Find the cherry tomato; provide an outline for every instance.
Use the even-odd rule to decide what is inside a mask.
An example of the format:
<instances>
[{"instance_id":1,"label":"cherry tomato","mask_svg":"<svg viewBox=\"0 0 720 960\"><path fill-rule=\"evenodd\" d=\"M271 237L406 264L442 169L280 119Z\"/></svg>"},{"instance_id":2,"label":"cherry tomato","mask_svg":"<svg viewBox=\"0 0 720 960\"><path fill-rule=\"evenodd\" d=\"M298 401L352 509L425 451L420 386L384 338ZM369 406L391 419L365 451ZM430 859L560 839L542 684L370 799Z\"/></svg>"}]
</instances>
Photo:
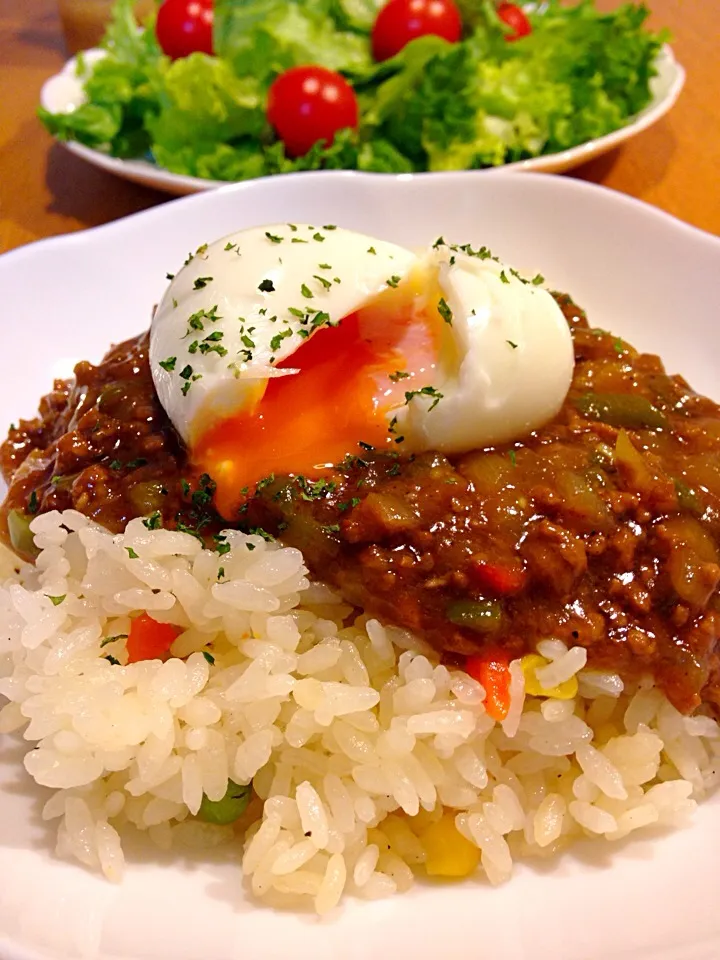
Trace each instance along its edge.
<instances>
[{"instance_id":1,"label":"cherry tomato","mask_svg":"<svg viewBox=\"0 0 720 960\"><path fill-rule=\"evenodd\" d=\"M268 97L267 117L282 141L289 156L300 157L307 153L316 142L321 141L327 146L331 144L336 133L345 128L357 128L359 115L358 104L353 87L340 75L321 66L298 66L290 69L276 78L269 90Z\"/></svg>"},{"instance_id":2,"label":"cherry tomato","mask_svg":"<svg viewBox=\"0 0 720 960\"><path fill-rule=\"evenodd\" d=\"M505 24L511 28L513 32L506 34L505 39L510 42L514 41L522 37L530 34L532 29L528 18L520 7L512 3L502 2L497 8L497 15Z\"/></svg>"},{"instance_id":3,"label":"cherry tomato","mask_svg":"<svg viewBox=\"0 0 720 960\"><path fill-rule=\"evenodd\" d=\"M379 13L375 21L372 32L372 43L373 55L377 61L383 61L396 55L411 41L421 36L434 35L453 43L460 39L462 31L462 24L459 12L452 0L389 0Z\"/></svg>"},{"instance_id":4,"label":"cherry tomato","mask_svg":"<svg viewBox=\"0 0 720 960\"><path fill-rule=\"evenodd\" d=\"M200 52L212 55L213 51L212 31L213 27L213 0L164 0L157 13L156 28L157 39L164 53L173 59L185 57L194 52Z\"/></svg>"}]
</instances>

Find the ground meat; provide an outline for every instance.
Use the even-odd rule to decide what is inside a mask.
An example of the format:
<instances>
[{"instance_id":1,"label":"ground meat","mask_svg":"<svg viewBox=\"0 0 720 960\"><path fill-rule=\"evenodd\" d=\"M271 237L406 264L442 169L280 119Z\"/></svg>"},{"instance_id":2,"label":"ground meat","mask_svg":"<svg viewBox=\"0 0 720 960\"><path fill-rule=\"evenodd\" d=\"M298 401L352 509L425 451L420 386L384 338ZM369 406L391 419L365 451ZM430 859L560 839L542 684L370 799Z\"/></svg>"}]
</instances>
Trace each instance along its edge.
<instances>
[{"instance_id":1,"label":"ground meat","mask_svg":"<svg viewBox=\"0 0 720 960\"><path fill-rule=\"evenodd\" d=\"M520 545L520 554L525 562L530 579L542 587L549 593L561 599L568 600L587 569L587 557L584 543L581 538L562 527L546 519L541 519L529 524L526 534Z\"/></svg>"},{"instance_id":2,"label":"ground meat","mask_svg":"<svg viewBox=\"0 0 720 960\"><path fill-rule=\"evenodd\" d=\"M570 395L556 419L521 442L450 458L431 452L410 459L362 448L316 485L287 476L265 483L243 509L239 524L267 529L302 549L312 573L338 587L349 601L388 621L416 631L452 659L499 644L516 653L534 649L540 638L555 637L587 647L590 663L632 677L650 671L678 709L689 711L701 701L720 707L720 670L716 651L720 630L720 408L694 393L682 378L667 375L659 358L640 354L606 332L590 329L583 314L567 297L558 297L574 337L576 364ZM75 385L61 384L42 402L40 419L13 429L2 450L2 465L11 487L4 514L73 506L116 531L130 518L156 511L164 524L215 530L216 520L208 510L212 482L198 478L157 400L147 365L146 336L115 349L99 367L80 364Z\"/></svg>"},{"instance_id":3,"label":"ground meat","mask_svg":"<svg viewBox=\"0 0 720 960\"><path fill-rule=\"evenodd\" d=\"M73 507L115 533L121 531L130 519L139 516L153 516L155 524L173 525L179 521L191 526L198 520L189 487L197 488L197 479L188 467L186 454L156 395L147 361L148 334L114 347L98 367L85 362L76 365L74 381L56 381L53 392L41 401L39 418L12 426L8 437L0 449L0 466L10 489L0 515L0 533L9 540L8 517L12 511L30 514Z\"/></svg>"}]
</instances>

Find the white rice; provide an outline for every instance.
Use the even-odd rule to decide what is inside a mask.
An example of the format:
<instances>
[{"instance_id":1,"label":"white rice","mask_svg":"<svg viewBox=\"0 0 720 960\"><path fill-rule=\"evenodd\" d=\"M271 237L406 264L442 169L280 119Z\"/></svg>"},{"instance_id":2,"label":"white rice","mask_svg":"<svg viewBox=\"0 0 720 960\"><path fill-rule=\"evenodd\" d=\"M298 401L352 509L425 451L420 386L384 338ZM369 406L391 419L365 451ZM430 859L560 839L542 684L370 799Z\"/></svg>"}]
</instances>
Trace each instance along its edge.
<instances>
[{"instance_id":1,"label":"white rice","mask_svg":"<svg viewBox=\"0 0 720 960\"><path fill-rule=\"evenodd\" d=\"M626 691L619 676L585 669L586 652L549 638L537 650L548 662L535 675L547 692L577 676L580 690L573 700L526 696L522 663L511 663L511 709L501 725L487 716L482 686L460 670L447 668L407 633L356 614L323 585L308 583L300 552L233 531L226 533L231 551L219 557L188 534L147 530L139 519L115 537L71 511L40 516L31 525L41 553L36 566L4 567L0 589L0 695L8 699L0 713L0 733L18 733L33 745L24 764L36 781L52 790L43 815L59 821L57 851L118 880L123 874L122 832L137 827L164 849L181 844L200 848L233 841L244 844L243 868L249 890L269 903L314 907L321 915L333 910L345 892L369 900L406 890L435 856L428 839L440 820L456 825L458 843L477 847L478 870L496 884L510 878L514 858L552 853L574 839L593 836L615 841L647 826L679 824L719 779L720 730L708 716L684 717L648 682ZM128 664L124 643L131 617L142 611L183 628L169 659ZM252 782L258 798L238 825L222 827L196 819L204 795L212 801L224 797L229 778L242 785Z\"/></svg>"}]
</instances>

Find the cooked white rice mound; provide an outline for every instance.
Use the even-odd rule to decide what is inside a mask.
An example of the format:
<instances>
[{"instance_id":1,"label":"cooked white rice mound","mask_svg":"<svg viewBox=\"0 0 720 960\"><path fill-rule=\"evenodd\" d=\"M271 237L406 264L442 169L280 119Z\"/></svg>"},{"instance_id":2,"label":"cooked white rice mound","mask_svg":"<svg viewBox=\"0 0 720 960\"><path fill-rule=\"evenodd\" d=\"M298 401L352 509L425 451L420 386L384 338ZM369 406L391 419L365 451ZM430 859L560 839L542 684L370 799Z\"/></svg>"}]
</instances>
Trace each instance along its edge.
<instances>
[{"instance_id":1,"label":"cooked white rice mound","mask_svg":"<svg viewBox=\"0 0 720 960\"><path fill-rule=\"evenodd\" d=\"M43 811L46 819L59 819L58 851L119 880L124 869L120 833L129 824L146 831L158 845L244 843L243 874L255 895L285 905L312 903L321 914L333 909L345 892L369 899L408 889L416 872L455 877L482 870L493 884L510 878L514 857L551 854L570 840L589 836L615 840L645 826L677 824L717 782L720 735L716 721L704 716L682 717L650 683L626 692L618 676L583 670L586 651L549 640L539 646L547 664L536 675L546 688L578 678L579 692L571 699L527 695L521 662L511 664L511 710L502 725L485 713L483 688L463 672L446 668L408 634L354 614L326 588L308 582L301 552L229 530L230 553L213 553L188 534L148 529L134 520L122 536L113 536L73 511L38 516L31 525L41 553L36 566L24 566L0 587L0 693L9 701L0 711L0 733L20 732L33 746L24 764L36 782L54 790ZM168 659L123 665L130 618L142 611L183 628ZM229 781L253 785L259 798L236 827L220 827L195 819L203 797L222 799Z\"/></svg>"}]
</instances>

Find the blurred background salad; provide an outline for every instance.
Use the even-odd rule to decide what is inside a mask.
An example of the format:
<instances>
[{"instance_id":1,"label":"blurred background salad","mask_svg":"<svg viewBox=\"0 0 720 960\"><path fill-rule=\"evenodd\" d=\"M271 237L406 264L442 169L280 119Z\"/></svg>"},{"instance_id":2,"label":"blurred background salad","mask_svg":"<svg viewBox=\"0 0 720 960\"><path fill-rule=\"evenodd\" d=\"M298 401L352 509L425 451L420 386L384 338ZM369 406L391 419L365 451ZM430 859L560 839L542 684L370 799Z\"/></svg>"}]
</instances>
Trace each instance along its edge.
<instances>
[{"instance_id":1,"label":"blurred background salad","mask_svg":"<svg viewBox=\"0 0 720 960\"><path fill-rule=\"evenodd\" d=\"M77 70L85 101L66 114L38 110L43 123L57 138L76 141L121 158L148 158L169 171L214 180L239 180L289 171L344 168L391 173L481 168L561 151L618 129L648 104L655 60L666 36L645 29L646 7L626 2L611 13L600 13L590 0L567 6L555 0L525 6L487 0L206 0L166 0L138 26L133 0L117 0L98 60L78 55Z\"/></svg>"}]
</instances>

